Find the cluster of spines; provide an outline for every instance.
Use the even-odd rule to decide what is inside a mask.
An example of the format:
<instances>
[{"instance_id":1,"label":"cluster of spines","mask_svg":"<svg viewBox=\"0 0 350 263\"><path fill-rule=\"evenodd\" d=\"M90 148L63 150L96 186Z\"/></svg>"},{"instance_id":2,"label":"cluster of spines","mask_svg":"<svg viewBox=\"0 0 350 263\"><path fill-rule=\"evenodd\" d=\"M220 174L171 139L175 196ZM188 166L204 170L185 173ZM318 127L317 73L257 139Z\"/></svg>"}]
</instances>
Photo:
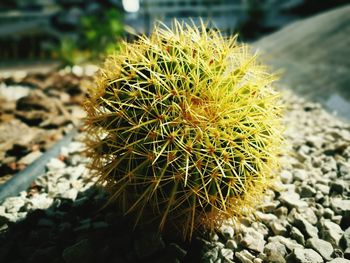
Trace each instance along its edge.
<instances>
[{"instance_id":1,"label":"cluster of spines","mask_svg":"<svg viewBox=\"0 0 350 263\"><path fill-rule=\"evenodd\" d=\"M268 186L273 176L280 143L280 110L277 104L278 96L270 85L275 78L266 72L265 68L257 62L255 55L251 55L248 47L237 43L236 37L225 39L217 30L206 31L204 25L200 28L176 23L173 29L157 27L150 38L144 37L132 44L124 42L118 54L108 59L97 80L97 87L90 92L92 98L87 102L88 118L89 147L93 162L93 168L98 172L100 179L111 191L111 199L119 204L125 213L136 212L138 220L147 214L157 218L162 228L168 220L185 222L183 229L185 236L190 237L197 226L203 224L213 226L224 218L238 216L256 200Z\"/></svg>"}]
</instances>

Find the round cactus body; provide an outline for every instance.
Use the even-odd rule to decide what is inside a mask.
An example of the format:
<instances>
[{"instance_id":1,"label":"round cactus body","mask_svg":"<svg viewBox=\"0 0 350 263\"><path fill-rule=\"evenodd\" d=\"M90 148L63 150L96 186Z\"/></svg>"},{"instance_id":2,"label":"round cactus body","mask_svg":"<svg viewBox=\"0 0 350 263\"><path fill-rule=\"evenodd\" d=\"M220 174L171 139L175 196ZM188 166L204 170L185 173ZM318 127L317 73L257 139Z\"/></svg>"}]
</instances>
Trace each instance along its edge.
<instances>
[{"instance_id":1,"label":"round cactus body","mask_svg":"<svg viewBox=\"0 0 350 263\"><path fill-rule=\"evenodd\" d=\"M124 213L134 213L136 222L149 218L155 219L162 229L167 222L177 222L186 237L191 237L193 230L202 225L214 227L227 217L236 217L253 206L270 184L274 177L281 141L279 97L271 85L274 79L250 52L246 45L238 44L235 37L225 38L216 30L207 31L204 26L197 27L175 23L174 28L156 27L150 37L142 37L134 43L122 43L118 54L108 57L97 78L97 86L91 89L86 105L87 113L88 148L92 161L92 167L96 170L102 184L107 187L111 194L110 200L117 202Z\"/></svg>"}]
</instances>

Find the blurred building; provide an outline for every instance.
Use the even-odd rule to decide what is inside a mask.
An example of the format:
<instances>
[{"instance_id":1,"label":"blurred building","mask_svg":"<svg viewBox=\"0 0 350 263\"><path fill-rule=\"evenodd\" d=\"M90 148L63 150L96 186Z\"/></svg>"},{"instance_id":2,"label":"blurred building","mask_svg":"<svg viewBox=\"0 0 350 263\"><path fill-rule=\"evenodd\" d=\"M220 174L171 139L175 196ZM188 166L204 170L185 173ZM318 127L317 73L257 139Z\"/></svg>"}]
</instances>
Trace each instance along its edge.
<instances>
[{"instance_id":1,"label":"blurred building","mask_svg":"<svg viewBox=\"0 0 350 263\"><path fill-rule=\"evenodd\" d=\"M148 34L151 30L156 21L161 21L167 25L170 25L175 18L181 21L198 24L200 23L200 19L207 23L209 27L214 27L218 28L223 32L229 34L233 33L237 28L238 25L244 21L246 12L245 11L244 1L238 0L138 0L128 0L123 2L125 6L129 5L131 7L139 7L138 11L134 8L133 12L126 13L126 22L138 32L144 33Z\"/></svg>"}]
</instances>

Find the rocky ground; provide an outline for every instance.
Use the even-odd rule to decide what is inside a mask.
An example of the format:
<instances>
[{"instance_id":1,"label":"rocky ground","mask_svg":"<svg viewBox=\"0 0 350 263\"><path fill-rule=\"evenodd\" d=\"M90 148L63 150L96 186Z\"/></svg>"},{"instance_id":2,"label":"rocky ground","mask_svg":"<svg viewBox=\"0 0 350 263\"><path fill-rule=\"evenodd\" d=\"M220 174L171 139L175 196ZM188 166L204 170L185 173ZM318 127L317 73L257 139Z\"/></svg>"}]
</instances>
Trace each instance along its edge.
<instances>
[{"instance_id":1,"label":"rocky ground","mask_svg":"<svg viewBox=\"0 0 350 263\"><path fill-rule=\"evenodd\" d=\"M342 122L322 109L319 105L304 101L288 93L285 97L287 107L285 121L287 128L285 133L289 143L286 147L289 151L283 158L283 165L279 175L281 180L267 193L266 198L254 215L247 216L238 223L227 222L215 233L197 235L191 243L185 243L169 235L160 236L150 229L141 228L133 231L128 219L121 216L115 208L109 207L101 210L107 196L94 185L96 179L91 177L86 165L89 161L81 153L84 146L82 142L82 134L63 151L60 159L52 159L47 165L47 172L33 183L32 187L18 196L8 198L0 204L0 259L4 262L86 262L240 262L244 263L273 262L330 262L335 263L350 262L350 124Z\"/></svg>"},{"instance_id":2,"label":"rocky ground","mask_svg":"<svg viewBox=\"0 0 350 263\"><path fill-rule=\"evenodd\" d=\"M81 106L85 93L83 81L89 81L91 78L85 75L62 71L45 74L38 73L12 77L6 76L0 77L0 184L5 182L13 175L26 167L39 157L69 130L74 126L77 126L81 118L85 116Z\"/></svg>"}]
</instances>

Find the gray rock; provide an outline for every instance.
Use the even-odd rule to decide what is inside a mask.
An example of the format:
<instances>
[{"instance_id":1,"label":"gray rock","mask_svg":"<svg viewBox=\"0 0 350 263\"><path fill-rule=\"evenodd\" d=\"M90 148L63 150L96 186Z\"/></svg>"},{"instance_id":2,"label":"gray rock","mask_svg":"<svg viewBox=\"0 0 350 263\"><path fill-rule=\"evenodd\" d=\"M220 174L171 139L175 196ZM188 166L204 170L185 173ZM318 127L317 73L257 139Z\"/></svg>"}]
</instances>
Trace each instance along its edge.
<instances>
[{"instance_id":1,"label":"gray rock","mask_svg":"<svg viewBox=\"0 0 350 263\"><path fill-rule=\"evenodd\" d=\"M291 231L290 232L290 237L297 241L300 244L304 246L305 244L305 239L303 235L296 227L292 227Z\"/></svg>"},{"instance_id":2,"label":"gray rock","mask_svg":"<svg viewBox=\"0 0 350 263\"><path fill-rule=\"evenodd\" d=\"M295 249L299 248L303 248L303 246L299 244L294 240L281 236L272 236L268 238L268 242L278 242L284 245L289 251L293 251Z\"/></svg>"},{"instance_id":3,"label":"gray rock","mask_svg":"<svg viewBox=\"0 0 350 263\"><path fill-rule=\"evenodd\" d=\"M342 215L335 215L331 218L331 222L332 221L337 224L340 225L342 220Z\"/></svg>"},{"instance_id":4,"label":"gray rock","mask_svg":"<svg viewBox=\"0 0 350 263\"><path fill-rule=\"evenodd\" d=\"M260 205L258 208L260 210L264 212L265 213L272 213L273 211L273 214L280 203L279 201L273 200L275 201L265 203Z\"/></svg>"},{"instance_id":5,"label":"gray rock","mask_svg":"<svg viewBox=\"0 0 350 263\"><path fill-rule=\"evenodd\" d=\"M327 219L331 219L334 215L334 213L332 209L328 208L326 208L325 210L324 208L323 217Z\"/></svg>"},{"instance_id":6,"label":"gray rock","mask_svg":"<svg viewBox=\"0 0 350 263\"><path fill-rule=\"evenodd\" d=\"M63 198L70 199L74 201L77 198L78 192L79 191L74 188L70 188L72 189L69 189L63 192L61 192L60 196Z\"/></svg>"},{"instance_id":7,"label":"gray rock","mask_svg":"<svg viewBox=\"0 0 350 263\"><path fill-rule=\"evenodd\" d=\"M237 241L232 240L228 240L226 243L225 247L229 249L236 250L238 246L236 242Z\"/></svg>"},{"instance_id":8,"label":"gray rock","mask_svg":"<svg viewBox=\"0 0 350 263\"><path fill-rule=\"evenodd\" d=\"M214 248L210 249L203 254L201 258L201 262L209 262L207 263L211 262L213 263L217 260L219 253L219 248L217 247L212 247Z\"/></svg>"},{"instance_id":9,"label":"gray rock","mask_svg":"<svg viewBox=\"0 0 350 263\"><path fill-rule=\"evenodd\" d=\"M149 232L151 233L143 233L139 235L138 236L134 242L134 247L136 254L137 255L139 259L143 259L147 257L152 255L165 247L165 245L163 241L161 236L155 233Z\"/></svg>"},{"instance_id":10,"label":"gray rock","mask_svg":"<svg viewBox=\"0 0 350 263\"><path fill-rule=\"evenodd\" d=\"M269 213L263 213L259 211L258 210L255 214L258 220L261 220L264 224L269 225L271 221L272 222L276 220L277 220L277 216L273 214Z\"/></svg>"},{"instance_id":11,"label":"gray rock","mask_svg":"<svg viewBox=\"0 0 350 263\"><path fill-rule=\"evenodd\" d=\"M333 259L327 263L350 263L350 260L343 258L336 258L334 259Z\"/></svg>"},{"instance_id":12,"label":"gray rock","mask_svg":"<svg viewBox=\"0 0 350 263\"><path fill-rule=\"evenodd\" d=\"M295 192L287 191L289 192L283 192L280 197L280 199L281 203L291 208L301 208L306 207L309 205L304 201L300 200L300 195Z\"/></svg>"},{"instance_id":13,"label":"gray rock","mask_svg":"<svg viewBox=\"0 0 350 263\"><path fill-rule=\"evenodd\" d=\"M227 259L232 260L234 255L234 251L230 249L224 248L223 247L220 251L220 257L223 259Z\"/></svg>"},{"instance_id":14,"label":"gray rock","mask_svg":"<svg viewBox=\"0 0 350 263\"><path fill-rule=\"evenodd\" d=\"M323 195L328 195L330 190L330 187L327 185L318 183L318 184L315 185L315 189L320 191Z\"/></svg>"},{"instance_id":15,"label":"gray rock","mask_svg":"<svg viewBox=\"0 0 350 263\"><path fill-rule=\"evenodd\" d=\"M345 216L350 216L350 200L347 200L339 198L331 198L330 201L331 206L336 214L339 214Z\"/></svg>"},{"instance_id":16,"label":"gray rock","mask_svg":"<svg viewBox=\"0 0 350 263\"><path fill-rule=\"evenodd\" d=\"M275 221L270 224L271 229L275 236L276 235L285 235L287 233L287 229L284 227L282 223L278 221Z\"/></svg>"},{"instance_id":17,"label":"gray rock","mask_svg":"<svg viewBox=\"0 0 350 263\"><path fill-rule=\"evenodd\" d=\"M245 263L253 263L254 258L255 258L249 251L245 250L238 252L235 253L235 257L240 261L238 262Z\"/></svg>"},{"instance_id":18,"label":"gray rock","mask_svg":"<svg viewBox=\"0 0 350 263\"><path fill-rule=\"evenodd\" d=\"M94 260L94 248L91 243L88 239L83 239L71 246L64 249L62 255L63 258L66 263L89 262L93 262Z\"/></svg>"},{"instance_id":19,"label":"gray rock","mask_svg":"<svg viewBox=\"0 0 350 263\"><path fill-rule=\"evenodd\" d=\"M247 228L244 232L244 236L242 240L241 241L241 245L247 248L257 252L263 252L265 242L263 234L262 234L255 230L251 228Z\"/></svg>"},{"instance_id":20,"label":"gray rock","mask_svg":"<svg viewBox=\"0 0 350 263\"><path fill-rule=\"evenodd\" d=\"M316 190L312 187L308 185L304 185L300 187L300 193L299 193L301 198L306 198L315 196L316 192Z\"/></svg>"},{"instance_id":21,"label":"gray rock","mask_svg":"<svg viewBox=\"0 0 350 263\"><path fill-rule=\"evenodd\" d=\"M318 229L311 224L305 219L299 215L297 214L295 219L293 223L292 224L296 227L304 234L306 238L314 237L318 237Z\"/></svg>"},{"instance_id":22,"label":"gray rock","mask_svg":"<svg viewBox=\"0 0 350 263\"><path fill-rule=\"evenodd\" d=\"M2 206L5 207L5 212L8 213L14 213L18 212L21 208L21 207L25 205L25 198L19 197L8 197L2 204Z\"/></svg>"},{"instance_id":23,"label":"gray rock","mask_svg":"<svg viewBox=\"0 0 350 263\"><path fill-rule=\"evenodd\" d=\"M49 172L50 171L55 171L60 170L66 167L66 164L60 160L56 158L52 158L47 164L46 166Z\"/></svg>"},{"instance_id":24,"label":"gray rock","mask_svg":"<svg viewBox=\"0 0 350 263\"><path fill-rule=\"evenodd\" d=\"M307 172L305 170L299 169L295 169L293 172L293 178L294 180L303 182L304 181L308 178Z\"/></svg>"},{"instance_id":25,"label":"gray rock","mask_svg":"<svg viewBox=\"0 0 350 263\"><path fill-rule=\"evenodd\" d=\"M315 251L311 249L297 248L292 253L287 256L287 262L292 263L322 263L324 262L321 256Z\"/></svg>"},{"instance_id":26,"label":"gray rock","mask_svg":"<svg viewBox=\"0 0 350 263\"><path fill-rule=\"evenodd\" d=\"M279 242L269 242L266 246L265 244L264 253L266 256L265 261L268 262L281 263L285 263L285 257L287 254L286 247L282 244Z\"/></svg>"},{"instance_id":27,"label":"gray rock","mask_svg":"<svg viewBox=\"0 0 350 263\"><path fill-rule=\"evenodd\" d=\"M308 207L304 207L306 208L298 209L298 213L311 224L314 225L318 222L318 219L315 213L312 208Z\"/></svg>"},{"instance_id":28,"label":"gray rock","mask_svg":"<svg viewBox=\"0 0 350 263\"><path fill-rule=\"evenodd\" d=\"M339 242L343 234L343 232L339 225L334 223L329 220L324 220L321 224L320 228L321 228L321 238L329 242L334 246L337 247L339 246Z\"/></svg>"},{"instance_id":29,"label":"gray rock","mask_svg":"<svg viewBox=\"0 0 350 263\"><path fill-rule=\"evenodd\" d=\"M288 209L289 208L283 206L279 207L277 210L276 208L275 214L278 218L283 219L281 218L286 218L288 214Z\"/></svg>"},{"instance_id":30,"label":"gray rock","mask_svg":"<svg viewBox=\"0 0 350 263\"><path fill-rule=\"evenodd\" d=\"M342 238L341 236L340 245L345 249L350 247L350 227L348 227L344 232Z\"/></svg>"},{"instance_id":31,"label":"gray rock","mask_svg":"<svg viewBox=\"0 0 350 263\"><path fill-rule=\"evenodd\" d=\"M331 260L331 256L333 252L333 248L331 244L328 242L324 240L317 238L311 238L306 241L306 247L311 248L318 252L325 260Z\"/></svg>"},{"instance_id":32,"label":"gray rock","mask_svg":"<svg viewBox=\"0 0 350 263\"><path fill-rule=\"evenodd\" d=\"M291 172L287 170L282 170L282 171L280 175L280 176L282 183L287 184L291 183L293 179L293 176Z\"/></svg>"},{"instance_id":33,"label":"gray rock","mask_svg":"<svg viewBox=\"0 0 350 263\"><path fill-rule=\"evenodd\" d=\"M223 235L226 240L232 239L234 235L234 228L231 226L224 224L220 227L220 231L222 235Z\"/></svg>"}]
</instances>

